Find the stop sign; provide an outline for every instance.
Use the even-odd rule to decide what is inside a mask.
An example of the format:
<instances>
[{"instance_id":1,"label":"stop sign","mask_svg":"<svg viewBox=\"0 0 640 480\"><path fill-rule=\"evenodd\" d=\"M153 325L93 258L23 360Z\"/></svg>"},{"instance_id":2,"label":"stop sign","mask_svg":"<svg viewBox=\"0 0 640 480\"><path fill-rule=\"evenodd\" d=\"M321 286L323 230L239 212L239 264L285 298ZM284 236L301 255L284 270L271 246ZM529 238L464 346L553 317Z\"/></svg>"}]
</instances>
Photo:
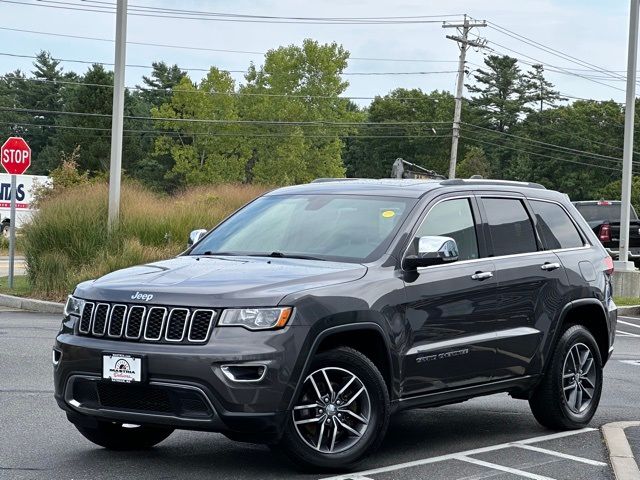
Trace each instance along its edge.
<instances>
[{"instance_id":1,"label":"stop sign","mask_svg":"<svg viewBox=\"0 0 640 480\"><path fill-rule=\"evenodd\" d=\"M31 163L31 149L23 138L19 137L10 137L2 146L0 150L0 161L7 173L16 175L23 174L29 167Z\"/></svg>"}]
</instances>

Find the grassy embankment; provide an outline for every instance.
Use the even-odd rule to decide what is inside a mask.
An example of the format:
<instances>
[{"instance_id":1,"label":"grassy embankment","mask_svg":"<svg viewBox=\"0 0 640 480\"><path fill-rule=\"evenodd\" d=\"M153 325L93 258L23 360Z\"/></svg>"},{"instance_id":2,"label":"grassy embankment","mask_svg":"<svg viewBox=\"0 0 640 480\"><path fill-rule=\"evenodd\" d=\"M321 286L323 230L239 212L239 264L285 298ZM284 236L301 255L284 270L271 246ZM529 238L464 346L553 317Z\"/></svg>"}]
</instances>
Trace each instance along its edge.
<instances>
[{"instance_id":1,"label":"grassy embankment","mask_svg":"<svg viewBox=\"0 0 640 480\"><path fill-rule=\"evenodd\" d=\"M174 196L159 195L137 184L124 183L122 189L120 226L110 235L106 229L108 189L106 183L92 183L72 188L67 188L44 199L31 223L23 228L21 234L21 249L27 263L27 276L16 280L16 288L10 292L6 286L6 278L0 279L0 292L60 301L81 281L99 277L111 271L172 256L184 250L189 232L197 228L210 228L232 212L266 190L264 186L226 185L193 188Z\"/></svg>"}]
</instances>

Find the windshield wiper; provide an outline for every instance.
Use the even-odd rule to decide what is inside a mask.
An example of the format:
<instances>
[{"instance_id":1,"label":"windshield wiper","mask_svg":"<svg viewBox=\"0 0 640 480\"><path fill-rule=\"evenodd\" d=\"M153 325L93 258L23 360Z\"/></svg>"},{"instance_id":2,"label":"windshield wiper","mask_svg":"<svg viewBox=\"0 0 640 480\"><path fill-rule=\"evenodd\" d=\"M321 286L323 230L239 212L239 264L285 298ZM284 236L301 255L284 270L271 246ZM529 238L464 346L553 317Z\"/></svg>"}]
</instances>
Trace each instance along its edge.
<instances>
[{"instance_id":1,"label":"windshield wiper","mask_svg":"<svg viewBox=\"0 0 640 480\"><path fill-rule=\"evenodd\" d=\"M254 253L246 255L249 256L255 256L277 258L285 258L298 259L313 260L326 261L326 259L318 257L306 255L291 254L285 253L278 251L274 251L270 253Z\"/></svg>"},{"instance_id":2,"label":"windshield wiper","mask_svg":"<svg viewBox=\"0 0 640 480\"><path fill-rule=\"evenodd\" d=\"M241 254L233 252L222 252L206 251L202 253L191 253L191 255L214 256L237 256L241 255Z\"/></svg>"}]
</instances>

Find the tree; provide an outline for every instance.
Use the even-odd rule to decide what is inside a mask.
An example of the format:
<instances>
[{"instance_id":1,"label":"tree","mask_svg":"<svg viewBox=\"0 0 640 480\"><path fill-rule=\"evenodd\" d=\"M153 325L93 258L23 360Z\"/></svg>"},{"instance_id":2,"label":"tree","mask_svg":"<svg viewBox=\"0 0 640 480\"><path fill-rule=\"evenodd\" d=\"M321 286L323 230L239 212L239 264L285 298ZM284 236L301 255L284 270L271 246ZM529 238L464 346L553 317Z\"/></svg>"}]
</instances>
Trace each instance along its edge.
<instances>
[{"instance_id":1,"label":"tree","mask_svg":"<svg viewBox=\"0 0 640 480\"><path fill-rule=\"evenodd\" d=\"M168 100L174 88L178 86L182 80L187 76L187 73L179 68L176 64L169 66L164 62L152 62L153 70L149 76L143 76L143 86L137 86L141 91L141 95L142 99L149 103L150 107L157 107Z\"/></svg>"},{"instance_id":2,"label":"tree","mask_svg":"<svg viewBox=\"0 0 640 480\"><path fill-rule=\"evenodd\" d=\"M485 123L498 131L503 132L512 128L523 114L529 112L525 105L530 102L527 93L527 85L517 65L517 59L507 56L489 55L484 61L487 69L479 69L473 76L477 84L466 85L469 92L478 94L471 99L471 106L481 112L481 116Z\"/></svg>"},{"instance_id":3,"label":"tree","mask_svg":"<svg viewBox=\"0 0 640 480\"><path fill-rule=\"evenodd\" d=\"M536 64L531 66L533 70L526 73L524 77L524 82L527 93L528 100L539 106L539 112L543 111L545 105L552 107L558 102L567 100L561 96L559 92L553 89L553 84L544 78L544 66L540 64Z\"/></svg>"},{"instance_id":4,"label":"tree","mask_svg":"<svg viewBox=\"0 0 640 480\"><path fill-rule=\"evenodd\" d=\"M450 122L453 116L454 98L450 93L436 91L425 93L419 89L400 89L395 90L384 96L377 96L368 108L366 121L377 125L362 125L358 129L356 138L348 139L345 154L345 163L348 175L354 177L390 177L393 161L399 157L438 172L445 172L448 166L451 139L450 134ZM393 125L404 121L404 125ZM420 125L415 122L425 122Z\"/></svg>"},{"instance_id":5,"label":"tree","mask_svg":"<svg viewBox=\"0 0 640 480\"><path fill-rule=\"evenodd\" d=\"M234 123L238 118L235 84L229 73L212 67L203 81L198 84L193 82L187 77L182 79L173 93L169 102L151 110L152 116L159 119L154 124L168 132L155 140L154 155L160 157L169 154L174 163L167 177L179 183L200 184L219 182L238 182L244 180L244 169L249 153L249 147L241 138L238 125ZM195 121L180 121L180 119L194 119Z\"/></svg>"},{"instance_id":6,"label":"tree","mask_svg":"<svg viewBox=\"0 0 640 480\"><path fill-rule=\"evenodd\" d=\"M342 80L341 75L347 65L348 52L335 43L323 45L308 39L300 46L291 45L268 51L261 68L251 65L245 78L247 83L239 91L241 118L263 122L246 125L241 130L247 134L246 142L252 145L251 158L244 178L268 184L300 183L319 177L344 177L345 170L341 157L342 147L341 136L356 130L347 123L358 121L361 117L348 100L338 97L346 90L348 83ZM267 123L274 120L291 123L287 125Z\"/></svg>"},{"instance_id":7,"label":"tree","mask_svg":"<svg viewBox=\"0 0 640 480\"><path fill-rule=\"evenodd\" d=\"M490 178L490 166L483 149L479 147L470 147L468 150L462 161L457 165L456 172L456 176L459 178L469 178L475 175L479 175L485 178Z\"/></svg>"}]
</instances>

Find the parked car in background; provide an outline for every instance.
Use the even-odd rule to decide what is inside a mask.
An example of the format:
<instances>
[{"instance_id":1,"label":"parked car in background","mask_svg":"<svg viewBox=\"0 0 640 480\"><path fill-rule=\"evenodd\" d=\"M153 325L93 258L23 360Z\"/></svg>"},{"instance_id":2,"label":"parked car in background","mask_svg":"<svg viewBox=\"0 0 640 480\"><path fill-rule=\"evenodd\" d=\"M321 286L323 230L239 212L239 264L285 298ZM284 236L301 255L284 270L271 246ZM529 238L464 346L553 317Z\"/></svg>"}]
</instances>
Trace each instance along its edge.
<instances>
[{"instance_id":1,"label":"parked car in background","mask_svg":"<svg viewBox=\"0 0 640 480\"><path fill-rule=\"evenodd\" d=\"M194 232L192 246L179 257L125 269L78 285L66 304L63 322L53 348L55 399L82 435L95 444L114 450L146 449L166 439L176 428L220 432L232 439L268 444L304 465L325 469L348 468L375 450L384 438L391 414L411 408L435 407L501 391L528 402L538 423L555 430L584 428L596 413L603 386L603 368L613 351L617 311L611 295L612 259L565 196L536 184L485 180L342 180L279 188L256 199L205 234Z\"/></svg>"},{"instance_id":2,"label":"parked car in background","mask_svg":"<svg viewBox=\"0 0 640 480\"><path fill-rule=\"evenodd\" d=\"M576 208L587 222L609 254L616 260L619 258L621 203L620 201L601 200L597 201L578 201L573 203ZM629 245L629 260L633 261L637 266L640 266L640 221L634 208L631 205L630 214Z\"/></svg>"}]
</instances>

